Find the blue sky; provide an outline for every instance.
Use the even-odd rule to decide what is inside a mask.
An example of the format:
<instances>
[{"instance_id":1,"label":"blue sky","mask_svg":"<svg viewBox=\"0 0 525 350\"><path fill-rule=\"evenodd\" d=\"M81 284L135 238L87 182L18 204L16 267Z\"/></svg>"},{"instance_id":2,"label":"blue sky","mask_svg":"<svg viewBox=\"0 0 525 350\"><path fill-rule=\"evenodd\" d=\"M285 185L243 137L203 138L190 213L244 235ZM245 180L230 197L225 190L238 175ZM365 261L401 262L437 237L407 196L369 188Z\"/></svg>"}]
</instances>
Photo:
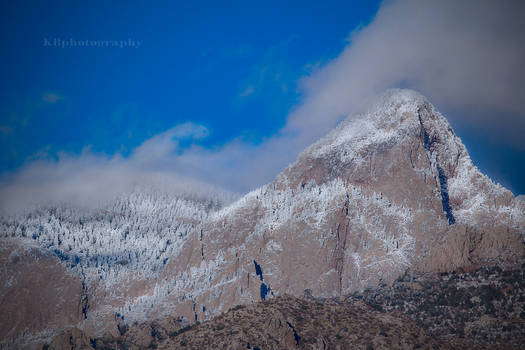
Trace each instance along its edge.
<instances>
[{"instance_id":1,"label":"blue sky","mask_svg":"<svg viewBox=\"0 0 525 350\"><path fill-rule=\"evenodd\" d=\"M522 6L517 2L501 9L489 2L476 6L476 2L431 4L406 1L391 1L384 4L372 1L204 2L118 2L24 1L18 4L2 2L0 106L0 170L9 183L30 164L46 161L59 173L74 161L76 172L90 164L100 166L148 149L160 155L147 165L158 168L168 167L175 172L239 192L247 191L269 180L294 159L299 151L332 128L343 116L352 112L360 100L391 87L409 87L421 91L447 116L481 170L516 193L525 193L525 145L523 141L525 105L522 62L524 31L515 7ZM97 46L70 47L71 41L98 41ZM181 159L164 158L167 152L183 155Z\"/></svg>"},{"instance_id":2,"label":"blue sky","mask_svg":"<svg viewBox=\"0 0 525 350\"><path fill-rule=\"evenodd\" d=\"M267 2L258 4L249 2L159 2L154 6L149 2L137 2L132 5L127 2L95 2L98 6L86 3L33 1L26 6L15 4L2 10L3 56L1 88L1 124L13 131L2 136L1 170L10 170L22 164L28 156L43 150L77 152L89 144L93 151L109 153L129 151L151 136L186 121L204 125L212 131L204 143L208 147L226 142L240 135L256 143L275 132L284 125L287 112L297 99L296 81L316 65L338 55L350 30L368 22L377 10L378 3L366 1L355 3L339 1L318 3L290 2ZM135 41L138 47L64 47L56 47L54 39ZM43 97L50 94L58 95L58 100L46 101Z\"/></svg>"}]
</instances>

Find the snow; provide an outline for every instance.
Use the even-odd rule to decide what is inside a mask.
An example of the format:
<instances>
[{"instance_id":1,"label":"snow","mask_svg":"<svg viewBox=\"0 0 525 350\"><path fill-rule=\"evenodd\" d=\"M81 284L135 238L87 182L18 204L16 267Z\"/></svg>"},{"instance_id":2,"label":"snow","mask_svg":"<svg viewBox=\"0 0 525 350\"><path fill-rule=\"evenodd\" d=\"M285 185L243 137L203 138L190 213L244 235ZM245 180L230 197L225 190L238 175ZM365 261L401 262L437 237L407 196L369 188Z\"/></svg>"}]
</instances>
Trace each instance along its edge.
<instances>
[{"instance_id":1,"label":"snow","mask_svg":"<svg viewBox=\"0 0 525 350\"><path fill-rule=\"evenodd\" d=\"M402 137L410 126L409 121L402 121L403 117L411 115L416 116L419 106L427 101L421 94L411 90L392 89L380 96L374 104L364 113L349 117L326 136L306 149L299 157L306 157L319 158L327 154L338 154L343 162L359 158L360 151L371 145L377 145L392 142Z\"/></svg>"},{"instance_id":2,"label":"snow","mask_svg":"<svg viewBox=\"0 0 525 350\"><path fill-rule=\"evenodd\" d=\"M171 196L158 192L148 192L139 190L120 197L99 210L87 211L65 207L41 207L32 212L2 219L0 223L2 237L20 237L49 250L64 258L63 264L70 267L88 283L99 279L108 287L119 282L125 272L131 271L138 276L155 277L162 269L165 259L175 256L189 234L209 215L209 203L196 202Z\"/></svg>"}]
</instances>

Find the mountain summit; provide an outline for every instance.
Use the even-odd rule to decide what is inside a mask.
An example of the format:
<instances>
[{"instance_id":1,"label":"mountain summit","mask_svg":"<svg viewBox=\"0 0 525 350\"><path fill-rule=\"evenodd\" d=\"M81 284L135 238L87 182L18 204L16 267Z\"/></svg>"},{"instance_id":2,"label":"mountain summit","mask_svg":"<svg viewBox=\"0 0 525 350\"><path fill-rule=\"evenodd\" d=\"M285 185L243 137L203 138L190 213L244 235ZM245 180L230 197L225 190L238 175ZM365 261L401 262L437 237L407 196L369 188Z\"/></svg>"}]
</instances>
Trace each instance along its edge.
<instances>
[{"instance_id":1,"label":"mountain summit","mask_svg":"<svg viewBox=\"0 0 525 350\"><path fill-rule=\"evenodd\" d=\"M494 183L473 165L466 149L445 118L419 93L408 90L390 90L384 94L364 113L347 118L334 130L300 154L297 160L268 184L219 209L206 209L201 205L179 199L176 206L166 199L158 203L149 196L139 195L158 209L160 203L171 203L170 217L161 208L150 212L146 222L157 223L155 216L161 210L163 227L141 236L144 224L119 225L119 215L137 209L137 201L122 200L114 209L111 220L103 215L87 217L100 227L106 223L112 230L100 231L106 241L119 241L124 250L114 254L106 250L103 261L99 253L103 248L97 243L96 230L81 230L83 239L90 243L81 249L71 245L69 251L61 244L46 246L40 242L69 240L63 232L38 228L27 223L28 217L8 218L3 223L4 237L11 237L1 252L5 278L12 282L3 285L0 294L10 296L23 280L14 273L18 265L12 261L14 252L22 251L33 258L25 259L25 266L39 262L25 247L44 252L54 275L67 275L63 280L53 279L62 292L70 290L75 307L62 307L57 314L44 316L43 322L28 329L14 328L13 324L24 324L37 310L13 314L19 323L1 323L1 339L16 339L22 332L48 334L53 332L43 324L78 324L87 331L101 334L116 328L115 315L126 322L157 318L167 313L180 315L191 321L208 319L238 304L246 304L280 295L326 297L341 296L383 283L388 284L407 272L443 272L500 261L516 261L524 257L525 202L515 198L511 192ZM51 218L61 227L71 227L71 238L78 223L52 208L31 214L39 223ZM13 298L7 298L1 309L9 310ZM131 238L144 243L139 248L128 243ZM54 262L47 255L57 255ZM148 251L143 259L139 253Z\"/></svg>"}]
</instances>

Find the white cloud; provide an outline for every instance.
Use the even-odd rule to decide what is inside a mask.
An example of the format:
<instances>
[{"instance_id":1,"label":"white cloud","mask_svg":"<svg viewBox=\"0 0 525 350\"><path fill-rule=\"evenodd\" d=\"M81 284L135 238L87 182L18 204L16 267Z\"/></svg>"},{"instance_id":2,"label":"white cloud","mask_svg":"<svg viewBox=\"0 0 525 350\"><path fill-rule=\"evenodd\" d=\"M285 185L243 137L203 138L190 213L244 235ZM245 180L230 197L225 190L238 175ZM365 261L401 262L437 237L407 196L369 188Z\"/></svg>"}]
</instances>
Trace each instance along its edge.
<instances>
[{"instance_id":1,"label":"white cloud","mask_svg":"<svg viewBox=\"0 0 525 350\"><path fill-rule=\"evenodd\" d=\"M184 175L183 171L176 171L178 141L185 138L201 138L208 131L204 127L192 124L182 124L151 138L135 149L129 158L118 154L111 156L93 153L86 147L79 156L59 152L57 159L50 158L44 151L41 159L33 160L17 172L4 178L0 186L0 213L13 213L34 205L63 203L88 208L98 207L116 196L137 186L176 192L184 196L200 199L211 199L229 202L238 195L234 193L202 182Z\"/></svg>"},{"instance_id":2,"label":"white cloud","mask_svg":"<svg viewBox=\"0 0 525 350\"><path fill-rule=\"evenodd\" d=\"M57 161L41 161L32 163L10 178L0 192L4 205L22 192L27 197L97 197L117 192L131 183L143 180L152 174L160 174L177 182L179 178L189 178L243 192L267 182L296 157L298 152L324 134L346 115L358 112L365 102L389 87L409 87L421 91L440 109L458 111L452 117L475 128L490 130L516 147L524 147L522 136L525 125L525 70L522 66L525 61L525 23L521 18L525 8L525 3L518 1L448 1L408 0L385 2L369 25L351 34L345 48L337 58L316 70L301 81L302 101L288 116L286 125L275 135L256 146L238 139L216 149L204 149L196 145L180 153L177 140L183 137L199 138L207 135L207 129L191 124L175 127L146 141L126 159L119 156L103 157L87 153L77 157L64 157Z\"/></svg>"},{"instance_id":3,"label":"white cloud","mask_svg":"<svg viewBox=\"0 0 525 350\"><path fill-rule=\"evenodd\" d=\"M142 143L140 147L136 148L133 152L131 159L135 162L139 162L145 166L149 165L154 166L158 163L162 163L164 160L175 157L178 149L178 141L189 138L197 140L209 136L209 130L204 126L191 123L183 123L185 124L178 125L162 133L156 135Z\"/></svg>"},{"instance_id":4,"label":"white cloud","mask_svg":"<svg viewBox=\"0 0 525 350\"><path fill-rule=\"evenodd\" d=\"M340 56L303 82L303 88L307 96L304 104L290 116L288 127L293 129L316 125L323 126L356 109L360 102L390 87L409 87L420 91L440 108L460 111L463 118L470 117L466 122L488 130L495 128L511 134L509 140L516 146L523 145L520 135L510 133L514 130L525 130L525 70L521 67L525 59L525 25L521 17L525 9L525 3L517 1L397 1L384 3L370 25L352 34L349 43ZM502 115L511 115L514 117L502 120Z\"/></svg>"}]
</instances>

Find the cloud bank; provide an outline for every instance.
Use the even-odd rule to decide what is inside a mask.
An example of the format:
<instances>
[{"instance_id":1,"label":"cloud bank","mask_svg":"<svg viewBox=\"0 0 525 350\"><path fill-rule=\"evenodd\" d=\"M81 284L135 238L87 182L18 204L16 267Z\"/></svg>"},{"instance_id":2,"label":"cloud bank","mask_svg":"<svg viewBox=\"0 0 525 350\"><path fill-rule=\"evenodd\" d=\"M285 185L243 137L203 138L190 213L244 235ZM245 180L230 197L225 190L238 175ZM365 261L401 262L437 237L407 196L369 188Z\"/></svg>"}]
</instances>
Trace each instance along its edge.
<instances>
[{"instance_id":1,"label":"cloud bank","mask_svg":"<svg viewBox=\"0 0 525 350\"><path fill-rule=\"evenodd\" d=\"M525 9L525 3L518 1L396 1L384 3L371 23L363 29L352 33L347 46L339 57L302 82L308 99L290 116L288 128L299 128L303 125L325 125L326 121L351 112L359 102L365 100L389 87L408 87L420 91L439 107L469 112L460 114L474 119L467 121L489 130L495 127L502 131L523 130L525 118L525 71L522 67L525 57L525 24L521 19ZM510 140L516 146L524 147L520 135L514 134ZM504 120L500 120L503 115L513 116Z\"/></svg>"},{"instance_id":2,"label":"cloud bank","mask_svg":"<svg viewBox=\"0 0 525 350\"><path fill-rule=\"evenodd\" d=\"M127 157L117 154L113 156L95 154L87 148L78 156L62 153L54 157L41 155L39 159L32 161L19 171L4 177L0 187L0 214L13 214L42 205L72 205L85 209L99 208L120 194L139 188L176 194L177 196L205 202L214 206L229 203L239 196L235 193L210 185L184 175L184 171L175 171L179 150L179 142L189 139L196 140L207 136L209 132L205 127L189 123L185 123L172 128L145 141Z\"/></svg>"},{"instance_id":3,"label":"cloud bank","mask_svg":"<svg viewBox=\"0 0 525 350\"><path fill-rule=\"evenodd\" d=\"M79 156L60 155L58 160L37 160L5 178L0 189L0 207L27 206L28 201L61 200L95 202L125 190L133 184L163 179L178 187L190 178L195 183L189 188L205 188L204 183L242 193L269 181L295 158L300 151L330 130L343 118L357 112L373 97L391 87L407 87L420 91L441 110L452 110L458 112L448 116L474 128L489 131L515 148L525 150L521 134L525 128L525 70L522 66L525 61L525 25L522 19L525 3L518 1L388 1L382 4L376 16L369 25L350 34L346 45L339 56L302 79L299 84L302 100L288 115L286 125L276 134L258 145L248 143L239 138L215 149L206 149L195 145L182 151L177 147L181 138L199 139L208 135L207 129L193 124L183 124L147 140L128 157L95 155L86 150Z\"/></svg>"}]
</instances>

